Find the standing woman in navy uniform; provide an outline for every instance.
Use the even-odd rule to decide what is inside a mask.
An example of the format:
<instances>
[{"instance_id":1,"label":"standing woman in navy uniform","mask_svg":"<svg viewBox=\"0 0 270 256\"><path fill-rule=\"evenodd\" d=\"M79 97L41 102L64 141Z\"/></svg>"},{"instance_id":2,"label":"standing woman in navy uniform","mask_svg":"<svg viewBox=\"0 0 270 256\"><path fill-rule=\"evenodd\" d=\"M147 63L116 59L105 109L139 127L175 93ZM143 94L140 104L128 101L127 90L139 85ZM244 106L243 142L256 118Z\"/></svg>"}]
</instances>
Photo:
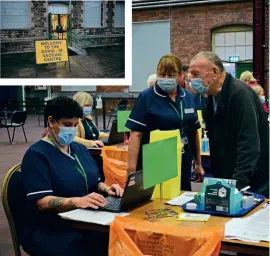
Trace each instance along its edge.
<instances>
[{"instance_id":1,"label":"standing woman in navy uniform","mask_svg":"<svg viewBox=\"0 0 270 256\"><path fill-rule=\"evenodd\" d=\"M80 256L95 255L99 256L108 254L108 237L96 232L75 230L71 225L71 222L63 220L56 214L63 212L79 208L88 208L97 209L106 205L107 203L105 199L100 193L122 196L123 190L119 185L115 184L109 187L100 179L100 174L97 165L88 152L86 147L78 143L73 141L76 134L76 127L83 114L82 108L78 104L78 103L67 97L57 97L48 102L45 109L45 114L48 118L48 135L30 147L25 154L22 163L22 173L24 190L27 198L22 246L26 252L32 256L72 256L76 255Z\"/></svg>"},{"instance_id":2,"label":"standing woman in navy uniform","mask_svg":"<svg viewBox=\"0 0 270 256\"><path fill-rule=\"evenodd\" d=\"M190 182L192 159L195 159L195 169L197 178L201 178L204 173L201 163L199 135L197 130L201 127L196 113L192 94L178 85L182 70L182 64L180 59L174 55L169 54L162 57L158 63L157 72L157 82L153 88L148 88L140 94L129 118L126 125L131 131L128 153L128 173L136 172L138 170L143 170L142 165L142 145L149 143L150 137L150 132L156 130L174 130L179 129L184 147L184 152L182 156L181 190L191 190L191 186Z\"/></svg>"}]
</instances>

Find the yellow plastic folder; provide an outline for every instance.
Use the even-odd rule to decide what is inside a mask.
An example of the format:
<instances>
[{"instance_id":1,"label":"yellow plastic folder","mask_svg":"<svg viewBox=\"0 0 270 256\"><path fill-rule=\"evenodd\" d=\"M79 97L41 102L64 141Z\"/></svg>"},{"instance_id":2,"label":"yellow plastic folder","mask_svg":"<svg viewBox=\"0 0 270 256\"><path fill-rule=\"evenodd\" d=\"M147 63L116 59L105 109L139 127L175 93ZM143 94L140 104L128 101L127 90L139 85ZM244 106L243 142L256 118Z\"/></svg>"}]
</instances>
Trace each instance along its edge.
<instances>
[{"instance_id":1,"label":"yellow plastic folder","mask_svg":"<svg viewBox=\"0 0 270 256\"><path fill-rule=\"evenodd\" d=\"M202 116L202 112L203 111L199 110L197 112L199 122L200 122L201 127L199 130L198 128L200 143L200 148L202 148L202 125L203 120Z\"/></svg>"},{"instance_id":2,"label":"yellow plastic folder","mask_svg":"<svg viewBox=\"0 0 270 256\"><path fill-rule=\"evenodd\" d=\"M163 183L163 198L166 199L170 199L175 197L179 195L181 190L181 174L182 154L183 145L182 143L180 134L179 130L175 130L165 131L155 130L157 131L152 131L150 134L150 143L174 137L177 137L177 154L178 164L177 162L178 168L178 176ZM156 185L155 188L152 198L160 198L160 185Z\"/></svg>"}]
</instances>

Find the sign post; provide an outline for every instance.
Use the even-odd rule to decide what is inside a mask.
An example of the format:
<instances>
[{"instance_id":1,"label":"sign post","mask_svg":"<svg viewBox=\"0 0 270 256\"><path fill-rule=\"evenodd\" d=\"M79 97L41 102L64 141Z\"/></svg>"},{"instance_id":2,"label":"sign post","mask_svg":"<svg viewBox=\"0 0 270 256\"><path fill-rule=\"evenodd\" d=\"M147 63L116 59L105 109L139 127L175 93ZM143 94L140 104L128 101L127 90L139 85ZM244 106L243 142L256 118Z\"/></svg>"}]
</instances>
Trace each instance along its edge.
<instances>
[{"instance_id":1,"label":"sign post","mask_svg":"<svg viewBox=\"0 0 270 256\"><path fill-rule=\"evenodd\" d=\"M57 63L62 62L69 63L69 70L71 73L71 67L68 54L67 43L66 39L61 39L63 40L36 40L35 43L36 64L36 65L45 64Z\"/></svg>"}]
</instances>

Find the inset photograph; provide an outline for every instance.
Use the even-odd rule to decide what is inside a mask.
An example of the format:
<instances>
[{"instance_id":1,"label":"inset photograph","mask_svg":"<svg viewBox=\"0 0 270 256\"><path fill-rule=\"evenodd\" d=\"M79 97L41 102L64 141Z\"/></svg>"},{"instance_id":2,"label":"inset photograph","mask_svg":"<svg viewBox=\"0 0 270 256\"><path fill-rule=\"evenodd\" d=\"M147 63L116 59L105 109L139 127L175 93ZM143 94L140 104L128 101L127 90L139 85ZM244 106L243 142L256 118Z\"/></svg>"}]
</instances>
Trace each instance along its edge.
<instances>
[{"instance_id":1,"label":"inset photograph","mask_svg":"<svg viewBox=\"0 0 270 256\"><path fill-rule=\"evenodd\" d=\"M1 78L96 78L100 79L107 78L125 78L125 1L121 0L106 1L98 0L57 1L53 0L39 1L35 0L31 1L4 1L1 1Z\"/></svg>"}]
</instances>

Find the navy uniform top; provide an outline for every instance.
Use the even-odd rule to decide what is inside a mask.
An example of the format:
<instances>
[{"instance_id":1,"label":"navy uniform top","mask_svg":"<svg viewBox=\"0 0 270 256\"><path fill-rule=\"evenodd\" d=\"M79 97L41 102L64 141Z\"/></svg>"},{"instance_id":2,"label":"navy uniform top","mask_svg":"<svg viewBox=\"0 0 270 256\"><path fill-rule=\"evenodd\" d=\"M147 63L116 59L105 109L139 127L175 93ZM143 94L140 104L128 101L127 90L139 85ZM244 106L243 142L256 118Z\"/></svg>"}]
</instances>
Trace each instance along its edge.
<instances>
[{"instance_id":1,"label":"navy uniform top","mask_svg":"<svg viewBox=\"0 0 270 256\"><path fill-rule=\"evenodd\" d=\"M205 109L205 107L207 100L206 98L199 94L197 94L193 96L194 100L195 108L197 110L201 110Z\"/></svg>"},{"instance_id":2,"label":"navy uniform top","mask_svg":"<svg viewBox=\"0 0 270 256\"><path fill-rule=\"evenodd\" d=\"M85 139L90 140L97 140L99 137L99 131L92 121L90 119L84 118L82 121L83 126L85 131Z\"/></svg>"},{"instance_id":3,"label":"navy uniform top","mask_svg":"<svg viewBox=\"0 0 270 256\"><path fill-rule=\"evenodd\" d=\"M41 140L29 148L25 154L22 163L22 169L23 185L27 199L25 227L25 235L30 234L34 231L43 231L62 230L68 228L63 220L61 220L57 213L48 211L40 211L37 207L35 202L40 199L46 196L68 197L81 197L93 192L97 192L99 180L100 180L98 167L87 150L83 145L73 142L70 145L70 154L63 153L55 146L51 143L43 140ZM88 192L86 188L87 188L85 179L82 175L76 168L78 164L75 158L75 153L78 158L87 176L88 186Z\"/></svg>"},{"instance_id":4,"label":"navy uniform top","mask_svg":"<svg viewBox=\"0 0 270 256\"><path fill-rule=\"evenodd\" d=\"M181 132L181 137L184 144L188 144L186 138L195 131L201 127L196 113L192 94L188 91L178 86L177 98L175 102L164 92L156 85L152 88L149 88L142 92L139 96L127 122L126 127L133 131L135 131L143 133L141 144L145 144L149 143L150 137L150 132L156 130L174 130L179 129ZM138 160L137 169L142 169L142 159L141 148Z\"/></svg>"}]
</instances>

